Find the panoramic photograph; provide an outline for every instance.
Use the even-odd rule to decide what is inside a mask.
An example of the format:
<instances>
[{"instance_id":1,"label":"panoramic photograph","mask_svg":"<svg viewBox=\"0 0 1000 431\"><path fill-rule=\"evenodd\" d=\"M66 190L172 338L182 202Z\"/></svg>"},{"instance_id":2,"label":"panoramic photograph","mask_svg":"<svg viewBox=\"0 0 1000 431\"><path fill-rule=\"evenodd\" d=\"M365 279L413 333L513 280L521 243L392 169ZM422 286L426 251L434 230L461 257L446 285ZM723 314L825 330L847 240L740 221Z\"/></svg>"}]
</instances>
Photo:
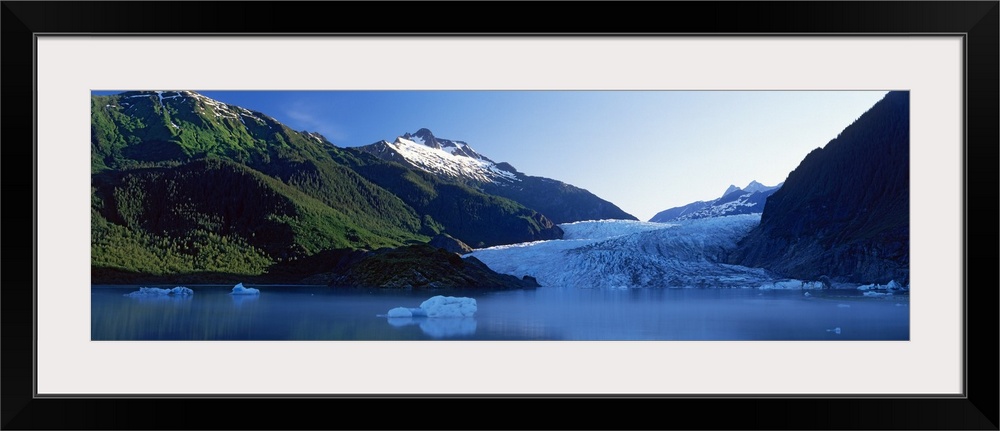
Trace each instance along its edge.
<instances>
[{"instance_id":1,"label":"panoramic photograph","mask_svg":"<svg viewBox=\"0 0 1000 431\"><path fill-rule=\"evenodd\" d=\"M91 340L410 341L821 341L910 339L910 112L908 91L247 91L122 89L91 91Z\"/></svg>"}]
</instances>

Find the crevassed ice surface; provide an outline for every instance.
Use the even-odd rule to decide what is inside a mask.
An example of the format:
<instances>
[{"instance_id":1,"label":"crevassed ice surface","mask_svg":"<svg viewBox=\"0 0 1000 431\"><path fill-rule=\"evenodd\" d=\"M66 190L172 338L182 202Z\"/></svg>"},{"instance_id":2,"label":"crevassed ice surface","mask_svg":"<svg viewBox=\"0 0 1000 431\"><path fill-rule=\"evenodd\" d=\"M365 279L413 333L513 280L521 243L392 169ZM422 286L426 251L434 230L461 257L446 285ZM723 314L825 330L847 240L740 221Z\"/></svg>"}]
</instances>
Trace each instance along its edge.
<instances>
[{"instance_id":1,"label":"crevassed ice surface","mask_svg":"<svg viewBox=\"0 0 1000 431\"><path fill-rule=\"evenodd\" d=\"M476 250L471 254L498 272L517 276L532 275L542 286L608 288L676 287L740 288L757 287L773 283L778 279L763 269L726 264L721 261L727 252L735 247L735 243L759 223L760 213L681 221L670 224L615 220L590 221L562 224L565 239L500 246Z\"/></svg>"}]
</instances>

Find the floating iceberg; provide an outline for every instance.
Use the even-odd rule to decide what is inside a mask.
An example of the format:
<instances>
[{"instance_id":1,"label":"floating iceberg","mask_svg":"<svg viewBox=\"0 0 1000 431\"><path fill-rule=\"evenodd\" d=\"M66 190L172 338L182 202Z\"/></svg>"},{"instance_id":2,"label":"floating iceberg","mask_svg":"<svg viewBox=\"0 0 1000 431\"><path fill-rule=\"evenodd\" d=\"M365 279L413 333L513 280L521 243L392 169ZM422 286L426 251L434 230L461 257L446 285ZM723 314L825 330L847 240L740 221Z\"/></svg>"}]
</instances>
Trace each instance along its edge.
<instances>
[{"instance_id":1,"label":"floating iceberg","mask_svg":"<svg viewBox=\"0 0 1000 431\"><path fill-rule=\"evenodd\" d=\"M169 296L184 297L193 295L194 293L192 289L185 287L178 286L171 289L167 289L151 287L140 287L138 291L131 292L123 295L129 297L150 297Z\"/></svg>"},{"instance_id":2,"label":"floating iceberg","mask_svg":"<svg viewBox=\"0 0 1000 431\"><path fill-rule=\"evenodd\" d=\"M473 335L476 331L477 324L474 315L478 309L475 298L442 296L438 295L424 301L418 308L398 307L389 310L385 316L389 324L396 327L401 327L411 325L418 325L425 334L435 338L444 338L460 336Z\"/></svg>"},{"instance_id":3,"label":"floating iceberg","mask_svg":"<svg viewBox=\"0 0 1000 431\"><path fill-rule=\"evenodd\" d=\"M875 284L861 285L857 287L857 290L863 291L876 290L887 290L891 291L900 290L907 291L909 290L909 286L904 287L898 283L894 280L890 280L887 284L883 285Z\"/></svg>"},{"instance_id":4,"label":"floating iceberg","mask_svg":"<svg viewBox=\"0 0 1000 431\"><path fill-rule=\"evenodd\" d=\"M866 291L862 294L867 297L880 297L891 296L894 295L890 292L885 293L872 291Z\"/></svg>"},{"instance_id":5,"label":"floating iceberg","mask_svg":"<svg viewBox=\"0 0 1000 431\"><path fill-rule=\"evenodd\" d=\"M256 295L260 294L260 290L253 288L248 288L244 287L242 283L237 283L239 284L235 285L230 294L235 295Z\"/></svg>"},{"instance_id":6,"label":"floating iceberg","mask_svg":"<svg viewBox=\"0 0 1000 431\"><path fill-rule=\"evenodd\" d=\"M794 279L788 280L769 283L765 283L759 286L758 289L763 290L819 290L824 288L823 283L818 281L805 281Z\"/></svg>"},{"instance_id":7,"label":"floating iceberg","mask_svg":"<svg viewBox=\"0 0 1000 431\"><path fill-rule=\"evenodd\" d=\"M437 295L421 303L420 308L425 311L428 317L471 317L477 312L477 303L474 298L458 297L448 297Z\"/></svg>"},{"instance_id":8,"label":"floating iceberg","mask_svg":"<svg viewBox=\"0 0 1000 431\"><path fill-rule=\"evenodd\" d=\"M420 308L416 308L399 307L389 310L387 317L392 318L398 318L421 317L427 317L427 312Z\"/></svg>"},{"instance_id":9,"label":"floating iceberg","mask_svg":"<svg viewBox=\"0 0 1000 431\"><path fill-rule=\"evenodd\" d=\"M477 301L473 298L443 296L439 295L422 302L419 308L398 307L390 310L385 317L394 318L425 317L471 317L477 312Z\"/></svg>"}]
</instances>

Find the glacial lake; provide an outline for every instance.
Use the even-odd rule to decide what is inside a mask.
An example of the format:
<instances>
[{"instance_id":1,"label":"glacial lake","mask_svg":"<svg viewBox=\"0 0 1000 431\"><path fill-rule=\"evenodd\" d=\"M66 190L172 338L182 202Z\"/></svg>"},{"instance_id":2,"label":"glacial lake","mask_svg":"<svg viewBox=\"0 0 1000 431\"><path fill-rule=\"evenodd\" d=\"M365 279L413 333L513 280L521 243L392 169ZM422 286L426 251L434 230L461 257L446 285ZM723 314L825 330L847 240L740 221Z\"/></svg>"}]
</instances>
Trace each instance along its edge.
<instances>
[{"instance_id":1,"label":"glacial lake","mask_svg":"<svg viewBox=\"0 0 1000 431\"><path fill-rule=\"evenodd\" d=\"M854 290L660 289L613 289L545 287L528 290L500 291L405 291L304 286L249 285L262 291L256 296L229 295L232 286L188 286L196 293L186 297L125 297L139 286L93 286L91 299L91 340L538 340L547 341L570 340L593 341L638 340L909 340L909 297L906 293L882 297L867 297ZM438 317L387 318L388 310L398 307L418 307L424 300L437 295L469 297L477 300L478 310L474 317Z\"/></svg>"}]
</instances>

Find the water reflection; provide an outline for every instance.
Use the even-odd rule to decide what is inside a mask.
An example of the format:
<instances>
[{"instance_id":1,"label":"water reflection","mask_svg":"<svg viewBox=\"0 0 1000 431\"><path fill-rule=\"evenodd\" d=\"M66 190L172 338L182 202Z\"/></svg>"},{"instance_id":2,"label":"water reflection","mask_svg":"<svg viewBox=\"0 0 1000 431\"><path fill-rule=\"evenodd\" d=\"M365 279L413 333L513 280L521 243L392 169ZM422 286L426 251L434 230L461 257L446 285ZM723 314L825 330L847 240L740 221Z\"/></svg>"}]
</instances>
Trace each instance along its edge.
<instances>
[{"instance_id":1,"label":"water reflection","mask_svg":"<svg viewBox=\"0 0 1000 431\"><path fill-rule=\"evenodd\" d=\"M544 288L522 291L480 292L448 292L449 296L475 297L479 310L471 318L386 318L386 311L403 304L418 304L437 293L306 287L269 286L266 294L245 296L230 295L231 286L207 287L192 286L196 294L186 297L169 296L123 297L126 287L93 287L91 298L91 340L548 340L909 340L909 295L880 298L865 297L855 291L816 291L808 298L800 292L760 291L753 289L636 289L624 290L565 288Z\"/></svg>"},{"instance_id":2,"label":"water reflection","mask_svg":"<svg viewBox=\"0 0 1000 431\"><path fill-rule=\"evenodd\" d=\"M451 317L439 318L417 317L388 317L387 320L391 326L399 328L414 325L418 325L424 334L436 339L460 337L466 337L475 335L477 327L477 323L475 317Z\"/></svg>"},{"instance_id":3,"label":"water reflection","mask_svg":"<svg viewBox=\"0 0 1000 431\"><path fill-rule=\"evenodd\" d=\"M257 302L260 296L258 295L231 295L233 305L237 307L241 307L245 304L253 304Z\"/></svg>"},{"instance_id":4,"label":"water reflection","mask_svg":"<svg viewBox=\"0 0 1000 431\"><path fill-rule=\"evenodd\" d=\"M190 302L193 297L191 296L161 295L138 295L132 296L122 295L129 300L140 303L169 303Z\"/></svg>"}]
</instances>

